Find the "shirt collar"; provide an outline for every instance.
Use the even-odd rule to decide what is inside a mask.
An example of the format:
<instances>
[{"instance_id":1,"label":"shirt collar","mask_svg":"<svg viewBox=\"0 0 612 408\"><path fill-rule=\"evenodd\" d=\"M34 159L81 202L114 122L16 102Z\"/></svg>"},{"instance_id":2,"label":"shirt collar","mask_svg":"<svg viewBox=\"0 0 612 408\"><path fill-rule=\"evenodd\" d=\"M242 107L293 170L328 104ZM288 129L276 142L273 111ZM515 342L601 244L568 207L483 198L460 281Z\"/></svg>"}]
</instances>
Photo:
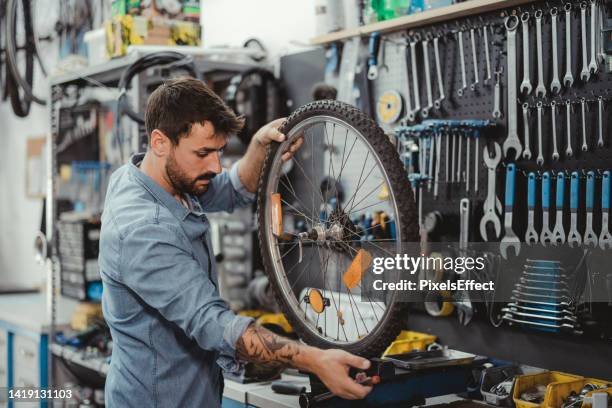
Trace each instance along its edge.
<instances>
[{"instance_id":1,"label":"shirt collar","mask_svg":"<svg viewBox=\"0 0 612 408\"><path fill-rule=\"evenodd\" d=\"M129 166L129 173L134 176L137 181L144 187L177 218L182 221L184 221L191 211L183 205L173 196L165 190L149 176L139 169L139 166L143 159L145 154L143 153L134 154L130 159Z\"/></svg>"}]
</instances>

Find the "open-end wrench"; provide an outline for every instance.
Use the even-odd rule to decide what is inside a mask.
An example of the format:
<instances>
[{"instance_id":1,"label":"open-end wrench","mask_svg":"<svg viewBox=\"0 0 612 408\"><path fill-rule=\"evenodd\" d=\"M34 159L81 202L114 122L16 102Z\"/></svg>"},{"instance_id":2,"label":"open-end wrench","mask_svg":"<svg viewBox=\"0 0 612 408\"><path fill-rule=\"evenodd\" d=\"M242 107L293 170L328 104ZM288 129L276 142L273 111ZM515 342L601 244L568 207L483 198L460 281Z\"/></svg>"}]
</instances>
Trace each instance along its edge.
<instances>
[{"instance_id":1,"label":"open-end wrench","mask_svg":"<svg viewBox=\"0 0 612 408\"><path fill-rule=\"evenodd\" d=\"M528 203L528 218L527 229L525 237L525 241L529 246L538 242L538 235L535 229L534 220L534 216L536 197L536 174L533 172L528 173L527 205Z\"/></svg>"},{"instance_id":2,"label":"open-end wrench","mask_svg":"<svg viewBox=\"0 0 612 408\"><path fill-rule=\"evenodd\" d=\"M422 42L423 60L425 75L426 83L427 101L428 101L427 105L421 110L421 114L423 118L427 118L429 116L429 112L433 107L433 94L432 89L430 69L429 58L429 42L431 38L431 34L429 32L425 37L425 38Z\"/></svg>"},{"instance_id":3,"label":"open-end wrench","mask_svg":"<svg viewBox=\"0 0 612 408\"><path fill-rule=\"evenodd\" d=\"M560 92L561 88L561 83L559 79L558 64L558 44L557 27L557 23L558 9L554 6L550 11L551 19L552 35L551 39L552 43L553 65L553 78L551 82L551 92L556 93Z\"/></svg>"},{"instance_id":4,"label":"open-end wrench","mask_svg":"<svg viewBox=\"0 0 612 408\"><path fill-rule=\"evenodd\" d=\"M516 166L512 163L507 165L506 170L505 198L504 217L504 228L505 232L500 245L500 250L501 254L504 259L508 259L508 248L513 247L517 257L520 252L520 248L521 244L519 239L513 230L512 225L515 188Z\"/></svg>"},{"instance_id":5,"label":"open-end wrench","mask_svg":"<svg viewBox=\"0 0 612 408\"><path fill-rule=\"evenodd\" d=\"M542 39L542 10L538 10L535 12L536 26L536 36L537 58L538 84L535 90L535 95L539 98L543 98L546 94L546 88L544 84L543 62Z\"/></svg>"},{"instance_id":6,"label":"open-end wrench","mask_svg":"<svg viewBox=\"0 0 612 408\"><path fill-rule=\"evenodd\" d=\"M578 171L571 172L570 181L570 228L567 241L571 248L579 247L582 243L582 239L581 235L578 231L578 217L579 195L579 189L580 181Z\"/></svg>"},{"instance_id":7,"label":"open-end wrench","mask_svg":"<svg viewBox=\"0 0 612 408\"><path fill-rule=\"evenodd\" d=\"M586 190L586 224L584 236L584 245L594 248L598 247L598 238L593 229L593 209L595 197L595 171L587 171Z\"/></svg>"},{"instance_id":8,"label":"open-end wrench","mask_svg":"<svg viewBox=\"0 0 612 408\"><path fill-rule=\"evenodd\" d=\"M591 57L590 62L588 67L590 74L594 74L598 72L597 53L596 45L597 45L596 33L597 23L597 4L596 0L591 0L591 23L590 27L591 39Z\"/></svg>"},{"instance_id":9,"label":"open-end wrench","mask_svg":"<svg viewBox=\"0 0 612 408\"><path fill-rule=\"evenodd\" d=\"M500 145L497 143L493 143L495 154L492 158L489 154L488 146L485 146L483 152L483 160L488 170L488 187L487 196L483 205L484 213L480 225L480 234L484 241L488 241L486 226L489 222L493 223L495 238L499 238L501 231L501 223L497 212L501 213L501 203L496 194L496 170L501 160L502 155Z\"/></svg>"},{"instance_id":10,"label":"open-end wrench","mask_svg":"<svg viewBox=\"0 0 612 408\"><path fill-rule=\"evenodd\" d=\"M462 87L459 89L457 91L458 96L462 97L466 88L467 90L467 85L466 70L464 53L463 38L463 31L460 29L457 33L458 37L458 42L460 58L461 70Z\"/></svg>"},{"instance_id":11,"label":"open-end wrench","mask_svg":"<svg viewBox=\"0 0 612 408\"><path fill-rule=\"evenodd\" d=\"M479 83L479 73L477 61L477 55L475 35L475 29L473 26L470 30L470 34L472 51L473 62L474 74L474 82L470 85L470 89L475 92L476 87Z\"/></svg>"},{"instance_id":12,"label":"open-end wrench","mask_svg":"<svg viewBox=\"0 0 612 408\"><path fill-rule=\"evenodd\" d=\"M550 102L551 112L551 123L553 146L553 152L552 157L553 161L558 161L560 157L557 146L557 129L556 131L557 119L556 104L555 100Z\"/></svg>"},{"instance_id":13,"label":"open-end wrench","mask_svg":"<svg viewBox=\"0 0 612 408\"><path fill-rule=\"evenodd\" d=\"M483 41L485 45L485 55L486 65L487 75L485 79L484 78L484 83L486 84L491 80L492 76L491 66L490 59L489 43L488 38L488 33L489 27L485 25L482 28L483 37Z\"/></svg>"},{"instance_id":14,"label":"open-end wrench","mask_svg":"<svg viewBox=\"0 0 612 408\"><path fill-rule=\"evenodd\" d=\"M597 146L601 148L602 147L604 146L603 131L603 97L599 95L598 100L598 137Z\"/></svg>"},{"instance_id":15,"label":"open-end wrench","mask_svg":"<svg viewBox=\"0 0 612 408\"><path fill-rule=\"evenodd\" d=\"M581 22L582 56L582 60L583 66L580 75L581 81L587 82L590 77L590 73L588 65L588 50L587 46L586 17L586 13L587 5L585 1L580 4L581 16Z\"/></svg>"},{"instance_id":16,"label":"open-end wrench","mask_svg":"<svg viewBox=\"0 0 612 408\"><path fill-rule=\"evenodd\" d=\"M418 41L420 40L420 35L417 34L410 42L411 59L412 77L413 81L414 103L415 101L414 112L419 112L421 108L420 101L420 91L417 68L416 46Z\"/></svg>"},{"instance_id":17,"label":"open-end wrench","mask_svg":"<svg viewBox=\"0 0 612 408\"><path fill-rule=\"evenodd\" d=\"M540 241L544 246L548 245L552 243L552 238L553 234L550 230L549 216L550 210L550 202L551 180L549 171L542 174L542 228L540 237Z\"/></svg>"},{"instance_id":18,"label":"open-end wrench","mask_svg":"<svg viewBox=\"0 0 612 408\"><path fill-rule=\"evenodd\" d=\"M529 160L531 158L530 141L530 133L529 110L529 106L526 101L522 106L523 119L524 131L524 150L522 155L525 159Z\"/></svg>"},{"instance_id":19,"label":"open-end wrench","mask_svg":"<svg viewBox=\"0 0 612 408\"><path fill-rule=\"evenodd\" d=\"M507 38L507 61L508 67L507 71L508 79L507 85L508 105L508 134L503 146L504 157L509 157L508 152L511 148L515 151L514 160L516 160L520 157L522 150L520 139L518 138L517 123L517 88L516 65L516 32L519 20L517 16L513 15L506 18L505 23Z\"/></svg>"},{"instance_id":20,"label":"open-end wrench","mask_svg":"<svg viewBox=\"0 0 612 408\"><path fill-rule=\"evenodd\" d=\"M442 70L440 62L439 49L439 38L437 35L433 40L435 61L436 67L437 78L438 80L439 98L434 101L434 108L438 111L441 107L441 103L445 98Z\"/></svg>"},{"instance_id":21,"label":"open-end wrench","mask_svg":"<svg viewBox=\"0 0 612 408\"><path fill-rule=\"evenodd\" d=\"M557 175L556 188L556 203L555 201L556 209L555 226L553 230L553 238L552 242L555 246L559 245L564 244L566 239L565 234L563 227L563 214L564 198L565 180L565 176L563 172L559 172Z\"/></svg>"},{"instance_id":22,"label":"open-end wrench","mask_svg":"<svg viewBox=\"0 0 612 408\"><path fill-rule=\"evenodd\" d=\"M524 12L521 14L522 30L523 56L523 80L521 84L519 89L521 93L530 94L532 90L532 87L530 79L530 49L529 45L530 41L529 32L529 12Z\"/></svg>"},{"instance_id":23,"label":"open-end wrench","mask_svg":"<svg viewBox=\"0 0 612 408\"><path fill-rule=\"evenodd\" d=\"M584 97L582 97L580 103L581 101L581 109L582 131L582 151L584 152L588 151L587 135L586 126L586 101Z\"/></svg>"},{"instance_id":24,"label":"open-end wrench","mask_svg":"<svg viewBox=\"0 0 612 408\"><path fill-rule=\"evenodd\" d=\"M542 136L542 131L543 109L543 104L540 100L537 103L537 123L538 155L536 161L539 166L542 166L544 163L543 149Z\"/></svg>"},{"instance_id":25,"label":"open-end wrench","mask_svg":"<svg viewBox=\"0 0 612 408\"><path fill-rule=\"evenodd\" d=\"M501 109L501 77L502 71L496 71L495 74L494 97L494 108L492 112L492 118L498 119L502 116Z\"/></svg>"},{"instance_id":26,"label":"open-end wrench","mask_svg":"<svg viewBox=\"0 0 612 408\"><path fill-rule=\"evenodd\" d=\"M565 41L566 47L565 51L566 55L566 71L565 75L563 79L563 83L565 87L569 88L573 85L572 62L572 55L571 46L572 42L571 33L571 23L572 17L571 13L572 9L572 2L567 2L564 7L565 13Z\"/></svg>"},{"instance_id":27,"label":"open-end wrench","mask_svg":"<svg viewBox=\"0 0 612 408\"><path fill-rule=\"evenodd\" d=\"M610 207L611 175L610 171L606 170L603 174L602 179L602 215L601 220L602 224L601 233L599 239L599 244L600 248L604 250L608 249L612 249L612 236L609 231L609 217Z\"/></svg>"},{"instance_id":28,"label":"open-end wrench","mask_svg":"<svg viewBox=\"0 0 612 408\"><path fill-rule=\"evenodd\" d=\"M571 139L571 102L568 98L568 100L566 100L566 129L567 141L566 156L570 158L573 154Z\"/></svg>"}]
</instances>

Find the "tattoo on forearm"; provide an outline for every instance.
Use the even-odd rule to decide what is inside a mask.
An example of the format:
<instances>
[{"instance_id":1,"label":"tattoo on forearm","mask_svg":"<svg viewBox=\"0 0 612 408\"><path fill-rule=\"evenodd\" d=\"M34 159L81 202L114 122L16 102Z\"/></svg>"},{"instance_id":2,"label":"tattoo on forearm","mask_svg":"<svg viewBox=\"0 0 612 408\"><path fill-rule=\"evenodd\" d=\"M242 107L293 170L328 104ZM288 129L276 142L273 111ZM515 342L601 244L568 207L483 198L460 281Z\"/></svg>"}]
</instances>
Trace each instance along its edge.
<instances>
[{"instance_id":1,"label":"tattoo on forearm","mask_svg":"<svg viewBox=\"0 0 612 408\"><path fill-rule=\"evenodd\" d=\"M294 359L300 352L300 346L295 342L277 335L262 327L252 323L245 331L242 336L237 342L236 347L237 357L242 360L270 366L292 366Z\"/></svg>"}]
</instances>

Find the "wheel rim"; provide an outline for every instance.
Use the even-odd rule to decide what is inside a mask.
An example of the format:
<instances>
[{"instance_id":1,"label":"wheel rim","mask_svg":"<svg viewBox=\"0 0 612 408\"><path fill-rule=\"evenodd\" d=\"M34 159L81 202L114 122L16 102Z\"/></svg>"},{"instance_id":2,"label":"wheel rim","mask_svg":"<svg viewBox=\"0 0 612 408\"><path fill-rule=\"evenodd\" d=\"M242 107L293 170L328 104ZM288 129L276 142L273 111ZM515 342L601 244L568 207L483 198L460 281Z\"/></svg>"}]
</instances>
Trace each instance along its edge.
<instances>
[{"instance_id":1,"label":"wheel rim","mask_svg":"<svg viewBox=\"0 0 612 408\"><path fill-rule=\"evenodd\" d=\"M360 285L351 289L341 282L341 276L364 246L379 247L389 257L401 252L402 231L396 197L389 177L376 151L366 137L351 124L333 116L319 115L299 121L287 134L287 141L280 145L273 158L266 188L265 228L266 248L271 257L273 273L285 301L295 316L299 317L308 332L327 342L345 346L363 341L383 326L395 301L395 294L388 295L384 302L373 300L366 295L365 299L357 300L361 293ZM362 242L352 218L384 210L396 224L394 237L385 240L377 239ZM271 195L283 191L294 198L293 203L281 198L284 220L287 215L294 220L292 227L302 221L307 231L289 231L293 241L287 243L274 234ZM282 171L282 154L293 141L301 136L304 140L302 148L291 160L292 166L300 177L304 178L311 191L307 193L298 192L292 182ZM334 187L321 188L314 170L323 167L323 174L338 182ZM360 151L363 159L356 171L346 172L352 154ZM371 203L370 197L385 185L388 192L388 200L377 197ZM327 154L318 159L315 153L321 143L327 144ZM300 246L305 255L303 262L294 262ZM318 281L319 285L309 285L302 282L309 274L313 282ZM342 198L338 185L343 186L348 192L346 199ZM319 272L307 272L314 264L318 264ZM335 208L329 205L329 195L336 199ZM328 303L321 312L319 297ZM352 175L353 185L346 189L346 182ZM307 166L311 166L311 180L307 174ZM364 309L368 310L369 319L360 311ZM333 158L336 154L339 161L334 164ZM373 175L374 183L366 183ZM396 248L391 251L385 250L388 246ZM312 240L314 230L317 238ZM301 234L302 238L296 240L296 236ZM311 238L304 238L305 232Z\"/></svg>"}]
</instances>

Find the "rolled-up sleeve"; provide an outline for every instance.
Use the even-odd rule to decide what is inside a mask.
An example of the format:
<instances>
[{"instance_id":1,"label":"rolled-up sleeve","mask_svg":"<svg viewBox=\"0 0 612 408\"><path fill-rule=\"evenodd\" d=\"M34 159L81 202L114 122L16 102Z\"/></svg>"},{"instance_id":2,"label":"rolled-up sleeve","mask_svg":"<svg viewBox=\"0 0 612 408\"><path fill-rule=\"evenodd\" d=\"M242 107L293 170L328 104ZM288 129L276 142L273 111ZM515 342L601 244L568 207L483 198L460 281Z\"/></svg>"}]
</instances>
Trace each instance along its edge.
<instances>
[{"instance_id":1,"label":"rolled-up sleeve","mask_svg":"<svg viewBox=\"0 0 612 408\"><path fill-rule=\"evenodd\" d=\"M235 315L228 307L225 301L221 299L215 286L208 276L208 271L204 270L187 249L186 240L174 226L156 223L152 223L135 228L123 238L121 248L122 278L126 285L133 291L147 304L156 310L167 320L174 323L184 331L189 338L195 340L202 349L220 352L220 357L218 362L224 370L233 371L240 369L240 365L235 356L236 343L253 319Z\"/></svg>"},{"instance_id":2,"label":"rolled-up sleeve","mask_svg":"<svg viewBox=\"0 0 612 408\"><path fill-rule=\"evenodd\" d=\"M245 206L252 203L255 198L255 194L248 191L239 179L238 168L238 162L233 165L229 171L225 170L214 178L212 180L207 191L198 198L203 211L208 212L224 211L231 212L236 208Z\"/></svg>"}]
</instances>

